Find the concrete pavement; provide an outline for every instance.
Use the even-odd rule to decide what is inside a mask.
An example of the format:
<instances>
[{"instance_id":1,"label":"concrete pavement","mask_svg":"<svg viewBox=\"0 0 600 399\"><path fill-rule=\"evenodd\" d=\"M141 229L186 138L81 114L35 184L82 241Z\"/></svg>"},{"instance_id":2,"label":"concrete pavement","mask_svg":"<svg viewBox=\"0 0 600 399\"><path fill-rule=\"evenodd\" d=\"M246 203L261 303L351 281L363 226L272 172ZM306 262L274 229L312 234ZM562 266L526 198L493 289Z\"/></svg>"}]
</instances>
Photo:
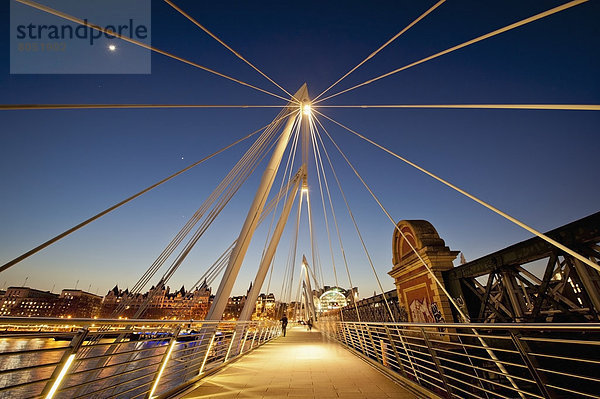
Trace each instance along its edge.
<instances>
[{"instance_id":1,"label":"concrete pavement","mask_svg":"<svg viewBox=\"0 0 600 399\"><path fill-rule=\"evenodd\" d=\"M210 398L226 399L233 398L317 398L321 399L336 398L363 398L374 399L397 398L415 398L414 395L367 364L336 343L330 341L317 331L308 332L304 327L292 327L286 337L281 337L259 348L215 374L205 378L194 388L180 397L189 399Z\"/></svg>"}]
</instances>

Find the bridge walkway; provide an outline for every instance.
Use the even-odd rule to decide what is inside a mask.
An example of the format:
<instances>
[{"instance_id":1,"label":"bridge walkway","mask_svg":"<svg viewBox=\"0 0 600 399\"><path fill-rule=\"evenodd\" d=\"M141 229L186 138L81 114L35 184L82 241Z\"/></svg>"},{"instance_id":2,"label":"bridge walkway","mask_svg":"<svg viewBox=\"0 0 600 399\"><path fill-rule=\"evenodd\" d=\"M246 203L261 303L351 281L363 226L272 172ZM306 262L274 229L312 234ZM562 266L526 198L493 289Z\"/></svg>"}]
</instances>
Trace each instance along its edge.
<instances>
[{"instance_id":1,"label":"bridge walkway","mask_svg":"<svg viewBox=\"0 0 600 399\"><path fill-rule=\"evenodd\" d=\"M259 348L215 374L207 377L180 397L189 399L206 398L228 399L233 398L283 398L287 397L328 399L329 398L360 398L377 399L394 398L401 399L416 398L416 396L385 376L338 344L330 341L317 331L308 332L302 325L290 328L286 337L281 337Z\"/></svg>"}]
</instances>

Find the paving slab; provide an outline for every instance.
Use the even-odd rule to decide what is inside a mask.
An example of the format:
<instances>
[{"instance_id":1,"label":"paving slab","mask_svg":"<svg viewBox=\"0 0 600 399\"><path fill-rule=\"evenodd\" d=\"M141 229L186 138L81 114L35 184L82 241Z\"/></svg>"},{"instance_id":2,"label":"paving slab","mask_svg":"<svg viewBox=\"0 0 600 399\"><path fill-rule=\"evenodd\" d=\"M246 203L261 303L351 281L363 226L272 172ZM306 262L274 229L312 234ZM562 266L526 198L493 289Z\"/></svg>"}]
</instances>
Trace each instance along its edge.
<instances>
[{"instance_id":1,"label":"paving slab","mask_svg":"<svg viewBox=\"0 0 600 399\"><path fill-rule=\"evenodd\" d=\"M201 380L196 386L180 397L185 399L210 398L220 399L229 398L317 398L321 399L334 398L353 398L384 399L389 398L412 399L417 397L373 368L338 344L329 340L316 329L310 332L302 327L292 327L288 332L286 337L280 337L246 355L239 360L225 367L220 371Z\"/></svg>"}]
</instances>

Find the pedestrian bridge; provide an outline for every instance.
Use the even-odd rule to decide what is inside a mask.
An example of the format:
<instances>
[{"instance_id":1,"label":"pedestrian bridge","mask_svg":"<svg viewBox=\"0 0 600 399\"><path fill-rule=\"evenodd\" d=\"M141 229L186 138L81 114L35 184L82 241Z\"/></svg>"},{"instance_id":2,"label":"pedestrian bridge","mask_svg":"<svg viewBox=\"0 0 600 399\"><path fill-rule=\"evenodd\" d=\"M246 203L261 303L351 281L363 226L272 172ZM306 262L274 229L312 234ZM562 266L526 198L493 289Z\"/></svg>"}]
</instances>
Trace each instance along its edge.
<instances>
[{"instance_id":1,"label":"pedestrian bridge","mask_svg":"<svg viewBox=\"0 0 600 399\"><path fill-rule=\"evenodd\" d=\"M501 323L485 324L450 323L440 324L348 322L320 319L311 333L296 325L283 338L277 321L235 322L231 321L121 320L26 318L2 317L0 324L0 398L108 398L297 397L384 398L389 397L506 398L600 398L600 324L535 324Z\"/></svg>"}]
</instances>

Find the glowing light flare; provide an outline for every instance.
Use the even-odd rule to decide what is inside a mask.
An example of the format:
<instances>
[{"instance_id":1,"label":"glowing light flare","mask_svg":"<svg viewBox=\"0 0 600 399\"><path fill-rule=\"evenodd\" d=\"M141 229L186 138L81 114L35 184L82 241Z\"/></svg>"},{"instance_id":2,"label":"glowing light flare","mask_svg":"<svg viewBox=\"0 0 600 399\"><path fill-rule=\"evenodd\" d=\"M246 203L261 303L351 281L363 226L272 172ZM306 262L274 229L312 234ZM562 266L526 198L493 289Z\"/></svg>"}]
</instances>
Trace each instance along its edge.
<instances>
[{"instance_id":1,"label":"glowing light flare","mask_svg":"<svg viewBox=\"0 0 600 399\"><path fill-rule=\"evenodd\" d=\"M305 115L311 115L312 110L311 109L311 105L309 104L304 104L302 108L304 116Z\"/></svg>"},{"instance_id":2,"label":"glowing light flare","mask_svg":"<svg viewBox=\"0 0 600 399\"><path fill-rule=\"evenodd\" d=\"M111 43L108 47L108 49L112 52L116 51L116 45L112 44Z\"/></svg>"},{"instance_id":3,"label":"glowing light flare","mask_svg":"<svg viewBox=\"0 0 600 399\"><path fill-rule=\"evenodd\" d=\"M55 394L60 384L74 360L76 355L75 354L71 354L67 359L63 367L51 388L45 398L48 399L52 399Z\"/></svg>"}]
</instances>

